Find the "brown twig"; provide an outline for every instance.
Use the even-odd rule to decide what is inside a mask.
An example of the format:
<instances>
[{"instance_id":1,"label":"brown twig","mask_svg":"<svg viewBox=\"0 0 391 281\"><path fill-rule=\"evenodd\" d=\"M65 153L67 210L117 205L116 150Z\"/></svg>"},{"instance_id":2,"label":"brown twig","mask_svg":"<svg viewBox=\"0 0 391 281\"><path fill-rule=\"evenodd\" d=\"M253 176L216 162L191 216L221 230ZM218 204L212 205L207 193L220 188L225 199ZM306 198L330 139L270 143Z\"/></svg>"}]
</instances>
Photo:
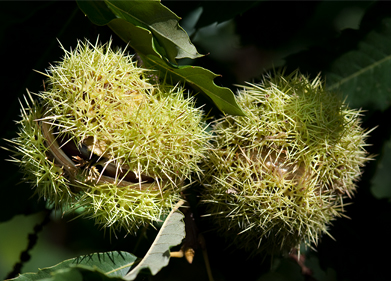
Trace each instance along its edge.
<instances>
[{"instance_id":1,"label":"brown twig","mask_svg":"<svg viewBox=\"0 0 391 281\"><path fill-rule=\"evenodd\" d=\"M210 265L206 247L205 240L204 236L200 233L194 219L194 216L190 208L187 206L181 209L185 216L184 223L185 221L185 229L186 235L183 241L181 249L179 251L170 253L171 257L181 258L185 257L187 261L191 264L194 258L196 250L201 249L202 252L209 281L214 281Z\"/></svg>"}]
</instances>

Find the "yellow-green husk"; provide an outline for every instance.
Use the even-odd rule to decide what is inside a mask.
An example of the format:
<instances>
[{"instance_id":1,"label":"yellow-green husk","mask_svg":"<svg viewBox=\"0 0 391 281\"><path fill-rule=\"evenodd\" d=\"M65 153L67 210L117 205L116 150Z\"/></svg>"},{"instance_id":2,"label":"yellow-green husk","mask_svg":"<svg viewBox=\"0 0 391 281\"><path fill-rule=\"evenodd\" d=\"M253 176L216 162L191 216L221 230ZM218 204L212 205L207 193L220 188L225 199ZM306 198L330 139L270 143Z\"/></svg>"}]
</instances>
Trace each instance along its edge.
<instances>
[{"instance_id":1,"label":"yellow-green husk","mask_svg":"<svg viewBox=\"0 0 391 281\"><path fill-rule=\"evenodd\" d=\"M244 248L253 253L268 253L287 252L303 243L316 245L322 234L327 233L331 221L344 214L344 197L350 197L355 191L357 181L361 174L360 169L368 159L365 149L366 132L361 128L360 111L351 109L336 95L326 90L319 76L312 81L305 76L296 71L288 76L278 73L273 77L267 77L259 84L248 84L239 91L237 99L247 116L226 116L215 122L213 129L215 136L213 142L214 148L202 166L204 170L202 201L206 205L207 214L216 225L216 229L240 248Z\"/></svg>"},{"instance_id":2,"label":"yellow-green husk","mask_svg":"<svg viewBox=\"0 0 391 281\"><path fill-rule=\"evenodd\" d=\"M200 172L198 164L202 159L208 146L209 135L205 131L206 127L202 110L195 107L194 101L181 87L150 82L147 77L152 76L152 72L138 67L132 57L121 50L113 51L110 42L104 45L79 42L74 51L65 51L64 58L47 70L46 90L36 94L40 98L34 101L28 93L22 115L18 137L13 140L15 154L14 158L20 165L24 172L26 180L35 184L35 192L57 208L74 209L81 207L82 215L94 218L98 224L115 230L123 228L129 232L134 232L140 227L160 220L161 216L169 212L179 199L182 191ZM67 152L65 145L77 148L78 152Z\"/></svg>"}]
</instances>

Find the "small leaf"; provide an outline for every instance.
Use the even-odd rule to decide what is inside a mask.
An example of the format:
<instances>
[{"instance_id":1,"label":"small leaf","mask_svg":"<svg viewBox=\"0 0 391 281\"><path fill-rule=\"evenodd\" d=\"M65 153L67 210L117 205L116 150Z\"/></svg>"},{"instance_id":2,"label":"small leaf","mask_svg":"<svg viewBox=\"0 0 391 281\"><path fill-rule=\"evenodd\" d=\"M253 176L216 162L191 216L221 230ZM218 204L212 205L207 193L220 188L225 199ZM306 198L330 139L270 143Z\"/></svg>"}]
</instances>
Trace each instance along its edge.
<instances>
[{"instance_id":1,"label":"small leaf","mask_svg":"<svg viewBox=\"0 0 391 281\"><path fill-rule=\"evenodd\" d=\"M134 280L139 272L143 269L148 268L151 272L154 276L160 269L168 264L170 257L170 248L173 246L179 245L185 236L185 226L183 220L184 215L176 210L185 202L182 199L170 213L167 217L160 230L152 245L144 257L137 266L132 269L124 278L126 280Z\"/></svg>"},{"instance_id":2,"label":"small leaf","mask_svg":"<svg viewBox=\"0 0 391 281\"><path fill-rule=\"evenodd\" d=\"M155 69L160 71L160 77L170 77L174 82L181 81L185 81L195 90L207 95L222 112L233 115L244 115L244 113L238 104L232 91L228 88L218 86L214 83L213 79L219 76L210 71L201 67L195 66L180 66L178 67L169 65L159 58L153 55L149 55L145 56L141 55L144 63L150 68Z\"/></svg>"},{"instance_id":3,"label":"small leaf","mask_svg":"<svg viewBox=\"0 0 391 281\"><path fill-rule=\"evenodd\" d=\"M375 110L384 110L391 105L391 32L391 18L385 18L377 29L370 32L363 41L359 43L357 50L351 51L343 55L332 64L330 71L326 73L327 77L327 88L331 90L337 90L347 96L347 101L351 107L364 107L371 108Z\"/></svg>"}]
</instances>

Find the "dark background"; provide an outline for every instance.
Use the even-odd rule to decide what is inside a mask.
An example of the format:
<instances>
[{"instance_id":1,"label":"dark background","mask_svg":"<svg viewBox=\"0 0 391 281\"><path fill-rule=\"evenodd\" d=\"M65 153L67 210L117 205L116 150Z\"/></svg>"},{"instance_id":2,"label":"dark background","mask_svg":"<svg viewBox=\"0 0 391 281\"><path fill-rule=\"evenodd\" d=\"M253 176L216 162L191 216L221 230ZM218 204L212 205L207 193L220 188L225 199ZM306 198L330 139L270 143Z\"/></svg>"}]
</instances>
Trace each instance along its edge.
<instances>
[{"instance_id":1,"label":"dark background","mask_svg":"<svg viewBox=\"0 0 391 281\"><path fill-rule=\"evenodd\" d=\"M233 85L254 80L271 67L287 66L288 71L298 68L313 77L329 68L332 61L345 52L355 48L360 40L385 16L391 16L391 2L351 1L347 2L317 1L290 2L274 1L253 2L247 1L161 1L191 26L191 13L203 6L203 12L195 27L188 29L190 36L200 53L208 55L195 61L185 62L204 67L223 76L215 80L217 84L235 89ZM94 26L73 1L48 1L42 2L2 1L0 12L1 93L3 97L1 104L1 138L10 139L16 135L15 121L20 117L20 103L27 88L32 92L43 91L43 76L32 70L44 71L50 64L60 59L63 53L57 40L67 49L76 46L77 39L88 39L95 42L97 37L103 42L113 39L113 45L126 46L107 26ZM335 221L330 231L336 241L325 235L316 248L317 252L309 250L306 254L307 264L314 272L312 278L316 280L387 280L389 275L391 224L391 209L389 199L375 197L370 183L383 156L384 143L390 138L390 108L382 112L363 107L369 111L363 121L366 128L378 127L368 140L370 153L378 155L376 159L367 165L352 204L346 207L346 213L351 219L342 218ZM37 246L31 252L31 259L23 266L22 273L53 265L67 258L99 251L124 250L142 257L155 233L149 230L140 238L117 236L111 238L90 221L78 219L71 221L72 216L63 218L57 213L39 234ZM9 158L9 152L0 149L0 199L0 278L5 277L19 259L19 255L27 246L29 233L33 232L34 225L41 222L45 215L43 202L37 203L30 186L19 182L21 177L16 166L4 160ZM244 277L248 280L304 280L298 265L288 259L276 259L280 265L270 274L270 261L261 257L249 258L246 253L229 247L222 239L207 231L210 227L208 223L197 219L200 228L205 234L211 266L216 280L234 280ZM193 265L187 264L184 259L172 261L155 279L164 280L207 280L201 252L196 257ZM216 21L222 22L231 19L231 21L218 26L209 26ZM6 141L0 140L0 146L7 146ZM384 189L391 190L390 186L384 183Z\"/></svg>"}]
</instances>

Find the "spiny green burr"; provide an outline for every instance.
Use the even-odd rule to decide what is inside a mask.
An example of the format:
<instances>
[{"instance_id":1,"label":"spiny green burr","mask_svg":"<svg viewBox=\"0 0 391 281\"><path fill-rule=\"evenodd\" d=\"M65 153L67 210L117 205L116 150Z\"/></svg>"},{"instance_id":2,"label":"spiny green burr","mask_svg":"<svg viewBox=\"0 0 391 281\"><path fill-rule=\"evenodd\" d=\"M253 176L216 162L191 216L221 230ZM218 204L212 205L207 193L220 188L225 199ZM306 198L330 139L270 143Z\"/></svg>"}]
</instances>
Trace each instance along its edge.
<instances>
[{"instance_id":1,"label":"spiny green burr","mask_svg":"<svg viewBox=\"0 0 391 281\"><path fill-rule=\"evenodd\" d=\"M111 41L103 45L79 41L75 49L71 51L64 50L64 57L42 74L47 77L45 90L37 94L37 101L29 93L25 99L17 137L11 141L14 146L14 159L23 169L26 180L34 184L36 193L57 208L82 210L81 215L94 218L97 223L114 231L123 228L129 232L134 232L140 227L160 220L163 215L169 212L179 199L182 191L201 173L198 163L203 159L209 144L209 135L206 131L205 118L201 109L195 107L195 100L181 87L163 83L152 82L147 77L154 76L152 71L140 68L131 56L120 50L112 50Z\"/></svg>"},{"instance_id":2,"label":"spiny green burr","mask_svg":"<svg viewBox=\"0 0 391 281\"><path fill-rule=\"evenodd\" d=\"M364 163L370 159L365 149L368 132L361 128L360 110L349 109L340 97L326 90L319 76L312 81L297 71L285 76L281 73L265 77L261 83L246 85L238 93L237 102L244 110L247 116L226 116L216 121L212 127L215 135L213 142L214 148L210 151L208 159L202 165L205 176L201 182L204 188L202 192L202 202L206 205L207 215L216 225L216 229L240 248L244 248L253 253L270 253L287 252L303 243L316 245L323 233L329 234L328 228L334 219L343 215L345 198L353 195Z\"/></svg>"}]
</instances>

